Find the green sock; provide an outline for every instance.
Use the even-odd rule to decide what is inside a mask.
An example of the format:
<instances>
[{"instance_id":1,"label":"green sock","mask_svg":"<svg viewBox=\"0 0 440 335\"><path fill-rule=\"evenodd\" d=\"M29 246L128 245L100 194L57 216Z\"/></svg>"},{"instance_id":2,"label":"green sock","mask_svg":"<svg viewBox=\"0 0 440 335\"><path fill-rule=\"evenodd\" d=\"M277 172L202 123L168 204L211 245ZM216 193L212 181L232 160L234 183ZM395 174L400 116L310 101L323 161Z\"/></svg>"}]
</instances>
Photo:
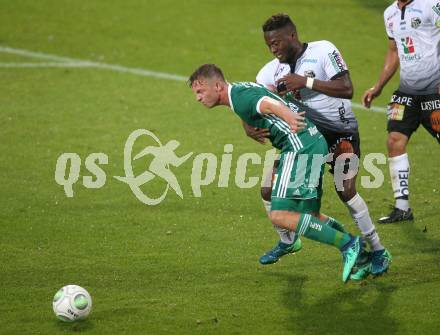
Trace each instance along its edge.
<instances>
[{"instance_id":1,"label":"green sock","mask_svg":"<svg viewBox=\"0 0 440 335\"><path fill-rule=\"evenodd\" d=\"M348 233L345 233L338 231L322 222L315 217L308 214L301 214L300 220L297 225L296 232L299 236L302 235L310 239L323 243L327 244L332 245L340 249L347 243L350 241L351 237Z\"/></svg>"},{"instance_id":2,"label":"green sock","mask_svg":"<svg viewBox=\"0 0 440 335\"><path fill-rule=\"evenodd\" d=\"M348 233L345 229L343 225L335 219L331 217L328 217L328 218L325 222L328 226L334 228L334 229L343 233Z\"/></svg>"}]
</instances>

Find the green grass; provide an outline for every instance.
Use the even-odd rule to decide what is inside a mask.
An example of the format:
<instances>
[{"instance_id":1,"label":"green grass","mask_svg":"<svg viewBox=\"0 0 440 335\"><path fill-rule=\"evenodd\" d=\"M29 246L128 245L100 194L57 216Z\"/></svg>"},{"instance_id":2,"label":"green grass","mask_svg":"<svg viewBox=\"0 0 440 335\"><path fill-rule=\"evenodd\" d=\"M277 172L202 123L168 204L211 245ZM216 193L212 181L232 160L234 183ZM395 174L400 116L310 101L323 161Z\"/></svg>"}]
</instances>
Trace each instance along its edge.
<instances>
[{"instance_id":1,"label":"green grass","mask_svg":"<svg viewBox=\"0 0 440 335\"><path fill-rule=\"evenodd\" d=\"M190 185L192 158L174 171L183 189L184 200L171 191L164 202L154 207L141 204L126 186L112 177L123 175L123 146L128 135L137 128L151 129L164 143L174 138L181 143L177 154L212 152L220 159L224 144L233 143L233 168L239 155L248 151L262 154L270 148L261 146L245 137L238 118L223 108L208 111L198 104L184 83L95 69L33 68L0 68L0 197L0 334L226 334L436 334L440 323L437 312L440 308L440 233L437 210L440 205L438 178L438 146L422 128L412 137L409 151L411 162L411 203L416 215L415 223L377 227L382 240L395 257L390 273L378 279L342 285L340 257L334 249L307 241L299 255L287 257L272 267L259 266L258 257L275 243L276 236L263 211L258 188L242 189L235 186L232 172L229 188L217 188L217 182L202 188L202 198L194 198ZM355 87L355 102L359 102L362 92L374 83L382 65L387 42L381 14L388 1L184 1L37 1L0 1L0 45L187 76L200 63L217 62L231 80L252 80L260 67L271 58L260 33L261 23L272 13L287 12L296 20L302 41L329 39L337 45L348 62ZM103 166L108 180L102 189L86 189L80 181L74 185L74 198L68 198L54 179L56 158L64 152L78 152L83 163L90 152L105 152L110 164ZM86 287L93 297L93 312L86 322L65 325L54 318L51 308L52 297L61 286L72 283ZM362 153L385 152L386 114L356 110L361 129ZM385 185L378 189L358 189L369 205L373 219L387 213L392 197L387 168L384 164ZM345 222L351 232L357 232L345 209L336 196L327 173L323 211ZM375 104L384 107L397 82L395 77ZM39 62L33 59L0 53L0 62ZM261 165L249 168L249 175L260 175ZM151 192L160 192L163 183L153 183ZM82 164L81 177L90 174Z\"/></svg>"}]
</instances>

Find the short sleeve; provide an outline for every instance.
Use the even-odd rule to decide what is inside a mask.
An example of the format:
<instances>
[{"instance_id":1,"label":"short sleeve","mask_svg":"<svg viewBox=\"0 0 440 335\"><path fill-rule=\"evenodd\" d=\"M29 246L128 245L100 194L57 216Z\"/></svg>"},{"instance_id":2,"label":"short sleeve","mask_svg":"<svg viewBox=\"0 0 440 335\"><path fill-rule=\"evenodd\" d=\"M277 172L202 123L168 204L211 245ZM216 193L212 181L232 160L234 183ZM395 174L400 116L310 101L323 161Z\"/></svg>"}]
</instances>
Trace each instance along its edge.
<instances>
[{"instance_id":1,"label":"short sleeve","mask_svg":"<svg viewBox=\"0 0 440 335\"><path fill-rule=\"evenodd\" d=\"M274 75L275 71L274 66L275 66L273 61L271 61L263 66L258 73L256 77L256 82L266 87L273 86L275 86L275 79Z\"/></svg>"},{"instance_id":2,"label":"short sleeve","mask_svg":"<svg viewBox=\"0 0 440 335\"><path fill-rule=\"evenodd\" d=\"M384 20L385 28L388 39L394 40L393 29L392 31L393 26L393 22L390 20L388 20L388 15L386 10L384 13ZM388 22L389 21L391 22Z\"/></svg>"},{"instance_id":3,"label":"short sleeve","mask_svg":"<svg viewBox=\"0 0 440 335\"><path fill-rule=\"evenodd\" d=\"M436 27L440 29L440 1L438 0L430 0L429 2L428 0L429 8L429 17L431 21Z\"/></svg>"},{"instance_id":4,"label":"short sleeve","mask_svg":"<svg viewBox=\"0 0 440 335\"><path fill-rule=\"evenodd\" d=\"M261 101L267 96L260 93L256 90L249 87L244 89L236 89L232 88L231 96L233 111L243 120L248 123L252 120L258 119L261 117L259 109Z\"/></svg>"},{"instance_id":5,"label":"short sleeve","mask_svg":"<svg viewBox=\"0 0 440 335\"><path fill-rule=\"evenodd\" d=\"M344 74L348 72L348 68L339 51L331 42L326 42L325 49L322 53L324 69L325 72L328 77L329 78L333 79Z\"/></svg>"}]
</instances>

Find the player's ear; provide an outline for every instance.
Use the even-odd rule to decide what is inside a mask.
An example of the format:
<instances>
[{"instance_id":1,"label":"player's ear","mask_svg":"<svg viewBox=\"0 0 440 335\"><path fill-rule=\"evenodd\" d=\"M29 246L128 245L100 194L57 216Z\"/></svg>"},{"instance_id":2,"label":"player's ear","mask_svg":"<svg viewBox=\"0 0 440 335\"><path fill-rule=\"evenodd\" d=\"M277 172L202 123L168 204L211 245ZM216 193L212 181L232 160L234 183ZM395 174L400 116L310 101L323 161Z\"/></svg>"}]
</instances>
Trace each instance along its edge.
<instances>
[{"instance_id":1,"label":"player's ear","mask_svg":"<svg viewBox=\"0 0 440 335\"><path fill-rule=\"evenodd\" d=\"M216 80L215 85L216 91L219 92L222 88L221 82L218 80Z\"/></svg>"},{"instance_id":2,"label":"player's ear","mask_svg":"<svg viewBox=\"0 0 440 335\"><path fill-rule=\"evenodd\" d=\"M289 34L290 39L292 40L296 40L298 39L297 32L295 31L291 31Z\"/></svg>"}]
</instances>

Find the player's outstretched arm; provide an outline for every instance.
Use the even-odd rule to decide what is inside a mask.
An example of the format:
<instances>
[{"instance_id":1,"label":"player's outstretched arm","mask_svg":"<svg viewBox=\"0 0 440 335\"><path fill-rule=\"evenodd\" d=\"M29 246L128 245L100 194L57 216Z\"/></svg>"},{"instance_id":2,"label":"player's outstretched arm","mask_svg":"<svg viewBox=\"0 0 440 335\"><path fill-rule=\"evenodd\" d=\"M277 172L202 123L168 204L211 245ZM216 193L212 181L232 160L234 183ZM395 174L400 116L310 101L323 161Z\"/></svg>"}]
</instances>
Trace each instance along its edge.
<instances>
[{"instance_id":1,"label":"player's outstretched arm","mask_svg":"<svg viewBox=\"0 0 440 335\"><path fill-rule=\"evenodd\" d=\"M373 99L380 95L383 88L392 77L397 70L399 66L399 59L398 52L395 40L389 40L388 49L385 59L384 65L380 75L379 79L374 86L364 92L362 99L362 102L365 107L369 108Z\"/></svg>"},{"instance_id":2,"label":"player's outstretched arm","mask_svg":"<svg viewBox=\"0 0 440 335\"><path fill-rule=\"evenodd\" d=\"M279 117L289 124L292 132L296 132L304 129L306 125L304 116L305 112L297 113L294 112L281 102L277 100L270 97L265 97L261 102L259 106L259 112L263 114L273 114Z\"/></svg>"}]
</instances>

